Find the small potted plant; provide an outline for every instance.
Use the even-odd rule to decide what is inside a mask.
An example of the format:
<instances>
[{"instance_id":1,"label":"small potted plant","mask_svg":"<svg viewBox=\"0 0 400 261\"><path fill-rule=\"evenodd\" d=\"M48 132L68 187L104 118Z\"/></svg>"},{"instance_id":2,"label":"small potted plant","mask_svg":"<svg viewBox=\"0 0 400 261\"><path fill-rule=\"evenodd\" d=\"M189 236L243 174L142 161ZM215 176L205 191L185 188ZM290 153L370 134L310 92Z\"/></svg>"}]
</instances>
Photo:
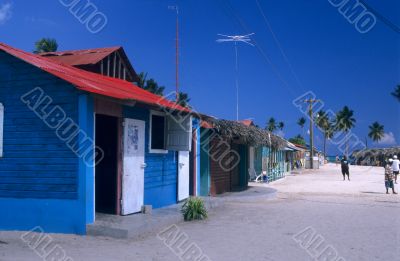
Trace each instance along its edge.
<instances>
[{"instance_id":1,"label":"small potted plant","mask_svg":"<svg viewBox=\"0 0 400 261\"><path fill-rule=\"evenodd\" d=\"M201 220L205 219L208 217L208 213L206 208L202 199L195 197L190 197L190 198L186 200L182 207L181 211L184 217L184 221Z\"/></svg>"}]
</instances>

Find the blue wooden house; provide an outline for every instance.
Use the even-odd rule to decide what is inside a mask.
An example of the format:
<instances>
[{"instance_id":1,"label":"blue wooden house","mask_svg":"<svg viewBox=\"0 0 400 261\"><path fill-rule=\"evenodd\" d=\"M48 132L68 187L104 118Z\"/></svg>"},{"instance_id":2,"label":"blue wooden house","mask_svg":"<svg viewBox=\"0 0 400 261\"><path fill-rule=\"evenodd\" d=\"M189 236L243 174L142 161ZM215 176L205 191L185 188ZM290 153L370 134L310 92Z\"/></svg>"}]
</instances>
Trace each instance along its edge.
<instances>
[{"instance_id":1,"label":"blue wooden house","mask_svg":"<svg viewBox=\"0 0 400 261\"><path fill-rule=\"evenodd\" d=\"M87 225L95 222L95 212L124 215L140 212L143 205L151 205L156 208L173 204L188 197L190 193L196 194L196 183L200 161L198 146L192 137L199 137L198 120L192 117L190 110L135 86L132 82L137 76L120 48L101 53L93 50L87 51L85 55L93 55L85 65L52 59L56 54L41 56L25 52L0 43L0 207L3 211L0 217L0 230L28 230L39 225L47 232L59 232L85 234ZM67 53L68 59L72 60L71 53Z\"/></svg>"}]
</instances>

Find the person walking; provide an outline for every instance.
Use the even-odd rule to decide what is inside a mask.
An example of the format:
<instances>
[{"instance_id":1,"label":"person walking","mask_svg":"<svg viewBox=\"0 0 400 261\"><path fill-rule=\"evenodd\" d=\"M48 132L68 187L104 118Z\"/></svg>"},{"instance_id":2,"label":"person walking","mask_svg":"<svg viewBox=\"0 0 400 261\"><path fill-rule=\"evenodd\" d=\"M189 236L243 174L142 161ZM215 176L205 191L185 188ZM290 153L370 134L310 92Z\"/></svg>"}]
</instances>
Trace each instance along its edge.
<instances>
[{"instance_id":1,"label":"person walking","mask_svg":"<svg viewBox=\"0 0 400 261\"><path fill-rule=\"evenodd\" d=\"M347 174L348 181L350 181L349 174L349 163L346 156L345 155L341 161L341 169L343 177L343 180L344 182Z\"/></svg>"},{"instance_id":2,"label":"person walking","mask_svg":"<svg viewBox=\"0 0 400 261\"><path fill-rule=\"evenodd\" d=\"M397 194L395 191L394 187L393 178L394 178L393 175L392 165L393 161L392 159L389 159L386 164L385 169L385 180L386 194L389 194L389 188L391 188L393 194Z\"/></svg>"},{"instance_id":3,"label":"person walking","mask_svg":"<svg viewBox=\"0 0 400 261\"><path fill-rule=\"evenodd\" d=\"M397 184L397 178L399 174L400 168L400 162L396 154L395 156L394 154L393 159L394 157L392 164L392 169L393 171L395 184Z\"/></svg>"}]
</instances>

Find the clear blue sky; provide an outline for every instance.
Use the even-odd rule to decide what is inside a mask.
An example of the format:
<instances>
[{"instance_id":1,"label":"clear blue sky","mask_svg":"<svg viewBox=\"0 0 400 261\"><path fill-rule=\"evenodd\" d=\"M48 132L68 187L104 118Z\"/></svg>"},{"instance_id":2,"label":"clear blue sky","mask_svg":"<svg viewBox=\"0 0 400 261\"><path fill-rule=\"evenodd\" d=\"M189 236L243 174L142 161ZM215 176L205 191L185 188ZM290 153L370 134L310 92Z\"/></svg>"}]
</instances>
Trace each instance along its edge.
<instances>
[{"instance_id":1,"label":"clear blue sky","mask_svg":"<svg viewBox=\"0 0 400 261\"><path fill-rule=\"evenodd\" d=\"M108 23L104 30L92 35L58 0L0 0L0 10L5 10L4 4L10 7L6 18L0 13L0 41L31 52L35 41L42 37L56 38L59 44L59 50L77 49L123 45L136 70L147 72L169 91L174 90L175 78L175 14L167 6L178 3L180 8L181 30L180 70L182 91L190 93L192 106L198 111L226 119L235 119L234 58L234 49L231 44L216 44L217 34L243 34L254 31L258 48L243 45L239 46L240 118L252 118L262 127L270 116L285 122L285 137L291 137L301 132L296 120L302 115L292 104L292 100L306 91L311 90L326 103L326 109L338 110L347 105L354 110L357 122L354 131L359 137L366 137L371 122L378 121L384 125L387 133L385 140L388 145L394 146L393 138L400 143L400 107L398 102L389 94L400 81L400 35L379 20L376 25L369 33L361 34L326 0L259 0L277 38L291 65L286 62L265 23L255 0L195 0L177 1L155 0L112 1L91 0L108 17ZM400 26L400 2L396 0L365 0L394 24ZM317 133L317 142L321 141L321 134ZM337 153L332 145L329 152Z\"/></svg>"}]
</instances>

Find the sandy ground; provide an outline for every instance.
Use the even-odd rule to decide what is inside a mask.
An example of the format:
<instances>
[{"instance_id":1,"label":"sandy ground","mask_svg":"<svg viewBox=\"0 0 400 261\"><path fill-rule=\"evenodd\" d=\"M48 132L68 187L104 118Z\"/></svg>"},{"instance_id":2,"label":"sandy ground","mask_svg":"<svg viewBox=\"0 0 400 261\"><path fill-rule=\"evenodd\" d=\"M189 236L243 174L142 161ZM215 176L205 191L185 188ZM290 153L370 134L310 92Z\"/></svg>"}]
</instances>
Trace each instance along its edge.
<instances>
[{"instance_id":1,"label":"sandy ground","mask_svg":"<svg viewBox=\"0 0 400 261\"><path fill-rule=\"evenodd\" d=\"M195 260L181 254L187 245L193 243L211 260L314 260L327 246L329 250L335 249L333 255L324 259L321 255L320 260L353 260L400 260L400 195L386 195L383 180L383 168L351 167L351 181L343 181L338 167L330 164L317 171L290 176L283 180L269 186L279 191L277 198L272 200L265 199L261 196L252 202L227 202L224 206L212 213L207 221L176 224L179 231L187 235L187 244L179 247L166 244L155 235L139 240L118 240L106 238L50 234L53 246L57 244L73 260L181 260ZM21 238L22 232L0 232L0 260L45 260L43 252L32 250ZM306 245L309 238L317 238L308 250L293 239L295 235L298 240ZM322 242L318 249L318 242ZM205 258L201 261L209 260Z\"/></svg>"}]
</instances>

